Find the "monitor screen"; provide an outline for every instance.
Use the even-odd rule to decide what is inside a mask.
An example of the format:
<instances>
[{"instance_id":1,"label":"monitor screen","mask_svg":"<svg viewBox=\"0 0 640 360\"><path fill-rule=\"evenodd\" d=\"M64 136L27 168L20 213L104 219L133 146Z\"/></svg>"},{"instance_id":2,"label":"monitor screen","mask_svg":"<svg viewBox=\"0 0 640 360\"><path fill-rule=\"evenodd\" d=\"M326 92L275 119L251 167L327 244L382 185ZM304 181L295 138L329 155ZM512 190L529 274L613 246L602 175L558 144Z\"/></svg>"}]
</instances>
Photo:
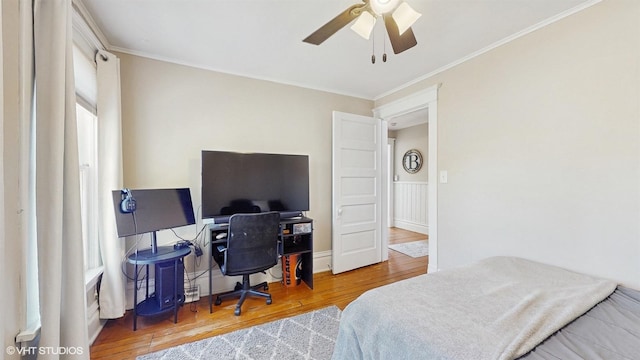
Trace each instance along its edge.
<instances>
[{"instance_id":1,"label":"monitor screen","mask_svg":"<svg viewBox=\"0 0 640 360\"><path fill-rule=\"evenodd\" d=\"M214 218L240 212L253 212L276 211L284 212L309 211L309 159L308 155L227 152L221 151L202 151L202 210L203 218Z\"/></svg>"},{"instance_id":2,"label":"monitor screen","mask_svg":"<svg viewBox=\"0 0 640 360\"><path fill-rule=\"evenodd\" d=\"M131 196L135 199L136 209L133 213L125 213L121 212L122 190L117 190L112 191L114 210L115 212L118 236L122 237L151 232L183 226L195 224L195 219L190 191L187 187L177 189L129 189Z\"/></svg>"}]
</instances>

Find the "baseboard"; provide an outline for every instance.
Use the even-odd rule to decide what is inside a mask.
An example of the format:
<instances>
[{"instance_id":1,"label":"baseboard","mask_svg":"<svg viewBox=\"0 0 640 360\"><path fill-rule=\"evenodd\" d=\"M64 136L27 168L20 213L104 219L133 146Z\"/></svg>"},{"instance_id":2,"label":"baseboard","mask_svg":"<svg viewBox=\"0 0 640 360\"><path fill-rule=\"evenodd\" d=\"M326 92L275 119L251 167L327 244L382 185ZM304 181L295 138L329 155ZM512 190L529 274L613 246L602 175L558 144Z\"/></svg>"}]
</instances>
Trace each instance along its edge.
<instances>
[{"instance_id":1,"label":"baseboard","mask_svg":"<svg viewBox=\"0 0 640 360\"><path fill-rule=\"evenodd\" d=\"M313 255L314 273L318 273L332 270L331 269L332 257L332 250L327 250L329 251L316 252L315 251Z\"/></svg>"},{"instance_id":2,"label":"baseboard","mask_svg":"<svg viewBox=\"0 0 640 360\"><path fill-rule=\"evenodd\" d=\"M425 224L421 224L395 219L394 222L394 227L419 233L423 234L428 235L429 231L429 226Z\"/></svg>"}]
</instances>

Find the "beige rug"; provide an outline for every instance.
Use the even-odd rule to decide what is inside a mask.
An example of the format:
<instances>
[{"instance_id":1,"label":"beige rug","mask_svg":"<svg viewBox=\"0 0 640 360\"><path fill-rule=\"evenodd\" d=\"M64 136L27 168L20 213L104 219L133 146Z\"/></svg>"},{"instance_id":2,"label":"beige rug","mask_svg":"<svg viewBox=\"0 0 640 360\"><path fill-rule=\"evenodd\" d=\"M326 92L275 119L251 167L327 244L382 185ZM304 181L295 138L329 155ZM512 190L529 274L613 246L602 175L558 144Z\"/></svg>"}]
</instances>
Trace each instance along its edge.
<instances>
[{"instance_id":1,"label":"beige rug","mask_svg":"<svg viewBox=\"0 0 640 360\"><path fill-rule=\"evenodd\" d=\"M387 245L389 248L395 251L397 251L414 258L428 256L429 252L428 240L420 240L416 241L404 243Z\"/></svg>"}]
</instances>

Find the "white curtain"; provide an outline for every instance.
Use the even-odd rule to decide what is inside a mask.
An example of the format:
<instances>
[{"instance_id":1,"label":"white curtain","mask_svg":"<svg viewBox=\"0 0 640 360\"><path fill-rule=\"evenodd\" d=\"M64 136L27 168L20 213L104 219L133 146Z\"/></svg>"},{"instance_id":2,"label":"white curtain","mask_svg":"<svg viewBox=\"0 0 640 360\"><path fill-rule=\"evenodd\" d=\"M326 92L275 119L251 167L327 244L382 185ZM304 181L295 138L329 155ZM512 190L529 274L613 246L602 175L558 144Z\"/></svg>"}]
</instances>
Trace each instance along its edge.
<instances>
[{"instance_id":1,"label":"white curtain","mask_svg":"<svg viewBox=\"0 0 640 360\"><path fill-rule=\"evenodd\" d=\"M100 309L100 317L104 319L110 319L122 317L125 311L125 289L126 281L121 269L121 264L125 251L124 239L119 239L117 235L113 204L111 194L112 190L121 189L123 185L122 164L121 121L119 59L114 55L105 51L99 51L96 55L98 94L97 98L98 132L98 165L99 181L98 185L99 197L99 213L100 247L104 269L99 293Z\"/></svg>"},{"instance_id":2,"label":"white curtain","mask_svg":"<svg viewBox=\"0 0 640 360\"><path fill-rule=\"evenodd\" d=\"M57 359L62 358L89 359L89 345L86 318L86 306L81 228L79 170L72 49L72 9L71 0L34 0L33 10L35 75L36 177L36 206L41 328L40 347L51 348L69 347L82 348L82 355L66 355L53 352L38 353L38 359Z\"/></svg>"},{"instance_id":3,"label":"white curtain","mask_svg":"<svg viewBox=\"0 0 640 360\"><path fill-rule=\"evenodd\" d=\"M0 230L0 257L0 263L2 266L6 266L7 262L5 258L5 232L4 193L5 189L4 182L4 97L0 95L0 189L2 190L0 193ZM0 2L0 83L4 88L3 65L3 53L2 30L2 2ZM8 344L5 342L4 325L0 327L0 339L2 339L0 351L7 348ZM4 319L7 308L5 304L4 296L0 300L0 319ZM6 289L5 284L4 277L0 275L0 289Z\"/></svg>"}]
</instances>

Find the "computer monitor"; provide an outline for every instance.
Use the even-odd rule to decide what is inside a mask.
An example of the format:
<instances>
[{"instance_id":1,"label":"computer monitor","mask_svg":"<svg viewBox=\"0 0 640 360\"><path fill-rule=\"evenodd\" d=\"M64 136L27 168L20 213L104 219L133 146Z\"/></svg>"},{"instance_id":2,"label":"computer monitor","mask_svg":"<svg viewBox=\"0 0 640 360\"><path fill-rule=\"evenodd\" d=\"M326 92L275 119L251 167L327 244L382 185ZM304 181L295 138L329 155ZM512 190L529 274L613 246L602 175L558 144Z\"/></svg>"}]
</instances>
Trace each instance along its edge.
<instances>
[{"instance_id":1,"label":"computer monitor","mask_svg":"<svg viewBox=\"0 0 640 360\"><path fill-rule=\"evenodd\" d=\"M135 201L135 212L123 212L121 204L126 197L126 193L122 190L114 190L112 193L118 236L122 237L148 233L152 233L152 248L154 252L157 248L155 232L161 230L195 224L195 219L190 191L188 188L178 188L174 189L132 189L127 191Z\"/></svg>"}]
</instances>

